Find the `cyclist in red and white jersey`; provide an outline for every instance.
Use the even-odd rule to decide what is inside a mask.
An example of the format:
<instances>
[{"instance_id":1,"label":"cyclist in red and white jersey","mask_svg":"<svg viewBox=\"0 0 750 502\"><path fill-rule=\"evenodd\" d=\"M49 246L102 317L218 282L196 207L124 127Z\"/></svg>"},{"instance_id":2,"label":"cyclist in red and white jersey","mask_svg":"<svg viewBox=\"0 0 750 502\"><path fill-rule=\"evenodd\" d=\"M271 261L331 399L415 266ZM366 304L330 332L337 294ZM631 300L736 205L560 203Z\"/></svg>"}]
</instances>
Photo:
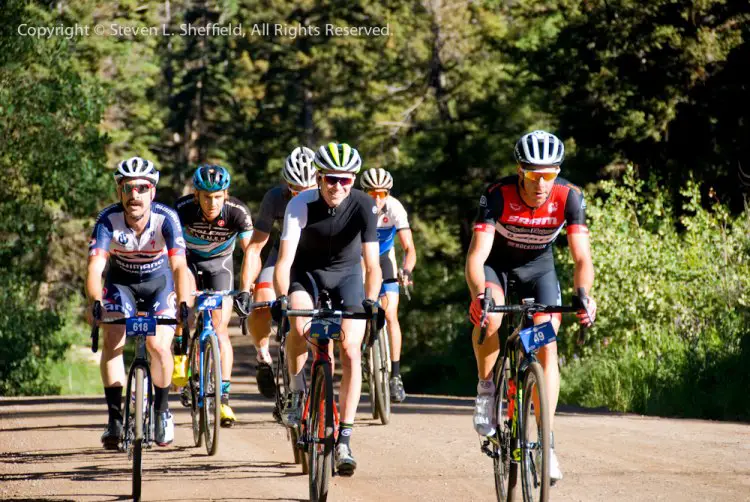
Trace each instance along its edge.
<instances>
[{"instance_id":1,"label":"cyclist in red and white jersey","mask_svg":"<svg viewBox=\"0 0 750 502\"><path fill-rule=\"evenodd\" d=\"M474 428L482 437L493 434L496 426L492 412L494 388L492 372L499 353L499 339L497 332L501 322L502 314L489 315L487 337L483 345L476 344L480 330L481 305L486 287L491 287L494 305L504 304L509 280L513 280L520 298L534 297L538 303L561 305L560 290L555 269L552 244L566 224L569 248L574 262L574 285L585 289L588 295L594 281L594 270L591 257L589 235L585 220L585 203L581 189L558 176L564 156L564 145L556 136L545 131L534 131L521 137L515 147L515 157L518 163L517 175L505 177L490 185L480 197L478 214L466 264L466 279L473 298L470 308L470 318L474 326L473 343L478 369L479 383L474 415ZM539 349L538 356L544 371L549 403L554 413L559 395L559 376L556 341ZM562 479L552 439L550 474L553 482ZM533 317L535 325L551 320L556 332L560 325L560 314L547 315L538 314ZM582 324L589 325L593 322L597 303L589 296L590 319L586 314L578 314Z\"/></svg>"}]
</instances>

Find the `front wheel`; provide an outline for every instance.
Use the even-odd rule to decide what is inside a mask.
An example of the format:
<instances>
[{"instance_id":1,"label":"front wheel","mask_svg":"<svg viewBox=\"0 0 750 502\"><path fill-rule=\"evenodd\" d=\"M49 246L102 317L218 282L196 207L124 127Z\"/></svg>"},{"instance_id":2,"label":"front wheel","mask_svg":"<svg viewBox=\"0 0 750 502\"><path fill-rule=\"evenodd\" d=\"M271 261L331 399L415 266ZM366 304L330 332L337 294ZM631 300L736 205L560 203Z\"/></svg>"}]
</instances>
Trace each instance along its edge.
<instances>
[{"instance_id":1,"label":"front wheel","mask_svg":"<svg viewBox=\"0 0 750 502\"><path fill-rule=\"evenodd\" d=\"M505 502L509 500L508 496L510 488L509 484L510 460L510 448L511 430L509 426L511 420L510 411L510 402L508 390L510 374L508 361L506 360L502 368L496 367L495 380L496 384L495 405L494 412L496 413L497 425L496 432L491 443L491 450L493 454L493 465L496 494L498 502Z\"/></svg>"},{"instance_id":2,"label":"front wheel","mask_svg":"<svg viewBox=\"0 0 750 502\"><path fill-rule=\"evenodd\" d=\"M135 435L132 454L133 463L132 492L132 496L135 501L141 500L142 473L142 449L144 438L144 425L146 414L144 407L144 398L146 391L144 383L147 381L145 368L137 367L134 372L135 376L135 400L134 407L135 411L134 415Z\"/></svg>"},{"instance_id":3,"label":"front wheel","mask_svg":"<svg viewBox=\"0 0 750 502\"><path fill-rule=\"evenodd\" d=\"M550 471L551 411L548 405L543 369L538 362L534 362L528 368L524 381L523 389L522 418L520 426L521 444L521 462L520 466L522 475L524 502L548 502L550 487ZM534 399L535 395L539 398Z\"/></svg>"},{"instance_id":4,"label":"front wheel","mask_svg":"<svg viewBox=\"0 0 750 502\"><path fill-rule=\"evenodd\" d=\"M371 390L376 402L377 412L382 424L385 425L389 423L391 410L390 391L390 361L388 347L388 336L385 330L381 330L378 339L372 346L371 359L373 372L371 381L374 383L374 392Z\"/></svg>"},{"instance_id":5,"label":"front wheel","mask_svg":"<svg viewBox=\"0 0 750 502\"><path fill-rule=\"evenodd\" d=\"M195 447L201 447L203 443L203 433L204 423L202 411L200 405L200 380L201 376L200 369L200 342L198 336L194 336L191 343L189 353L189 379L188 383L191 399L191 414L192 428L194 443Z\"/></svg>"},{"instance_id":6,"label":"front wheel","mask_svg":"<svg viewBox=\"0 0 750 502\"><path fill-rule=\"evenodd\" d=\"M333 383L329 365L324 363L316 367L313 379L312 398L310 405L308 436L310 440L308 451L309 455L309 478L310 500L314 502L323 502L327 501L329 480L332 472L334 442Z\"/></svg>"},{"instance_id":7,"label":"front wheel","mask_svg":"<svg viewBox=\"0 0 750 502\"><path fill-rule=\"evenodd\" d=\"M206 349L204 353L204 360L202 377L203 381L204 397L202 412L203 417L206 448L209 456L215 455L218 450L218 441L221 417L221 376L220 355L218 343L218 339L212 334L206 341Z\"/></svg>"}]
</instances>

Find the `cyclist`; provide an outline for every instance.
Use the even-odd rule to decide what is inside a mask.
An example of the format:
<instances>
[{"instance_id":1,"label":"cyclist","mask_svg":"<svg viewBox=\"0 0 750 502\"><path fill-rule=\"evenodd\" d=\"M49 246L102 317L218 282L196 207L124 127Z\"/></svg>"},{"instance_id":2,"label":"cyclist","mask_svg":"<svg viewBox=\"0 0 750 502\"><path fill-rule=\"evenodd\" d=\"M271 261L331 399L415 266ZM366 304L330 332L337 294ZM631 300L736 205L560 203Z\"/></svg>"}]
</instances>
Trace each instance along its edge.
<instances>
[{"instance_id":1,"label":"cyclist","mask_svg":"<svg viewBox=\"0 0 750 502\"><path fill-rule=\"evenodd\" d=\"M391 370L390 387L391 401L398 403L403 402L406 396L400 372L400 358L402 341L400 324L398 320L399 282L405 286L412 285L412 274L417 258L406 211L398 200L389 194L393 186L393 178L389 172L381 168L371 168L364 172L360 181L361 188L375 199L378 210L378 223L377 230L379 243L380 263L383 278L380 296L385 313L391 348ZM394 245L394 237L397 233L404 252L401 267L397 269Z\"/></svg>"},{"instance_id":2,"label":"cyclist","mask_svg":"<svg viewBox=\"0 0 750 502\"><path fill-rule=\"evenodd\" d=\"M262 200L259 212L255 222L255 228L247 252L252 253L260 260L260 254L269 239L274 223L283 220L285 210L289 201L299 193L317 187L317 177L314 165L314 151L306 147L296 147L286 159L282 172L284 182L268 190ZM250 329L257 352L257 368L256 377L260 393L269 399L275 397L276 389L272 367L272 360L269 350L269 336L271 328L271 319L270 310L266 308L254 309L249 318ZM258 302L273 301L275 297L273 286L273 275L278 253L278 243L274 242L273 247L267 257L254 286L254 300Z\"/></svg>"},{"instance_id":3,"label":"cyclist","mask_svg":"<svg viewBox=\"0 0 750 502\"><path fill-rule=\"evenodd\" d=\"M588 295L594 279L594 270L591 257L589 235L585 220L585 203L581 189L558 176L564 156L564 146L556 136L545 131L537 130L522 136L515 145L515 158L518 163L517 174L503 178L488 187L479 199L479 210L466 262L466 278L473 300L470 307L470 320L474 324L473 345L479 373L478 392L473 420L476 432L484 436L493 434L496 426L492 412L494 387L492 371L499 354L499 338L496 334L501 322L501 314L488 315L488 335L483 345L477 344L484 287L491 287L494 304L504 304L509 279L514 279L519 297L533 297L542 304L561 305L560 290L554 263L552 244L566 223L569 248L574 262L574 286L583 287ZM559 393L559 374L557 356L557 346L554 342L539 349L538 356L544 371L549 403L554 415ZM554 450L554 435L550 442L553 447L550 465L550 475L553 482L563 478ZM536 314L533 323L538 324L551 320L556 332L560 327L561 314ZM591 319L584 313L578 313L581 324L590 325L595 318L596 302L588 296Z\"/></svg>"},{"instance_id":4,"label":"cyclist","mask_svg":"<svg viewBox=\"0 0 750 502\"><path fill-rule=\"evenodd\" d=\"M290 201L286 209L279 253L274 273L274 286L278 299L276 306L289 294L289 304L291 309L312 309L316 300L315 293L323 289L329 290L334 306L353 311L376 313L381 276L378 258L377 209L372 199L352 186L362 165L358 151L347 144L329 143L320 147L315 156L315 164L318 170L318 190L305 191ZM342 330L346 335L341 341L342 379L340 389L340 404L341 418L338 441L334 455L336 468L341 475L350 476L357 467L349 444L361 390L361 348L366 321L343 319ZM282 412L282 420L287 426L299 424L304 398L304 382L302 373L307 356L304 329L310 318L291 318L291 331L286 340L291 389ZM363 285L360 257L364 257L365 276Z\"/></svg>"},{"instance_id":5,"label":"cyclist","mask_svg":"<svg viewBox=\"0 0 750 502\"><path fill-rule=\"evenodd\" d=\"M177 214L167 206L154 201L159 175L152 162L139 157L133 157L119 163L114 175L119 202L107 207L98 215L89 245L86 290L89 303L101 302L107 318L132 317L139 311L147 311L149 315L175 318L177 301L185 311L190 288L184 241ZM100 368L109 418L107 427L101 439L105 449L117 449L122 430L122 391L126 378L122 354L125 341L125 326L102 325L103 339ZM168 393L171 380L173 362L170 350L174 326L158 325L155 337L148 337L146 344L150 357L150 369L155 389L155 442L162 446L172 443L174 436L173 419L168 407ZM104 284L101 277L109 263ZM89 321L94 321L89 310Z\"/></svg>"},{"instance_id":6,"label":"cyclist","mask_svg":"<svg viewBox=\"0 0 750 502\"><path fill-rule=\"evenodd\" d=\"M241 276L241 294L234 299L240 309L252 302L249 277L260 265L255 256L247 252L253 225L249 209L238 199L227 194L232 178L224 167L217 165L201 165L196 170L192 178L194 193L179 198L176 203L187 246L187 261L193 274L194 286L201 289L231 290L234 284L232 255L238 239L244 254ZM233 303L225 297L221 309L212 311L212 319L219 340L222 376L220 413L222 427L231 427L236 419L229 403L233 362L233 351L228 331ZM183 355L180 359L181 364L176 366L176 378L179 374L179 383L185 386L187 375L187 360ZM182 392L186 394L189 390L185 387ZM187 401L183 395L183 404Z\"/></svg>"}]
</instances>

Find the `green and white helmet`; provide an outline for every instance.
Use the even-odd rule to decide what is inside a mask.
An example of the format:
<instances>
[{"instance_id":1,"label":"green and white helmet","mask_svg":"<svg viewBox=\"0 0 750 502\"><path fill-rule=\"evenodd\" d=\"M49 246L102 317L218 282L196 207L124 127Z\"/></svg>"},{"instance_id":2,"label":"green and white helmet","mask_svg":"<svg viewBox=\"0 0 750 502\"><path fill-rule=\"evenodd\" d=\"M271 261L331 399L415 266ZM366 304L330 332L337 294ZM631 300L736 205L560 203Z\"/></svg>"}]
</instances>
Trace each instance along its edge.
<instances>
[{"instance_id":1,"label":"green and white helmet","mask_svg":"<svg viewBox=\"0 0 750 502\"><path fill-rule=\"evenodd\" d=\"M357 150L344 143L336 143L332 142L319 148L315 156L315 163L318 170L342 173L350 173L355 174L359 172L362 164L361 158Z\"/></svg>"}]
</instances>

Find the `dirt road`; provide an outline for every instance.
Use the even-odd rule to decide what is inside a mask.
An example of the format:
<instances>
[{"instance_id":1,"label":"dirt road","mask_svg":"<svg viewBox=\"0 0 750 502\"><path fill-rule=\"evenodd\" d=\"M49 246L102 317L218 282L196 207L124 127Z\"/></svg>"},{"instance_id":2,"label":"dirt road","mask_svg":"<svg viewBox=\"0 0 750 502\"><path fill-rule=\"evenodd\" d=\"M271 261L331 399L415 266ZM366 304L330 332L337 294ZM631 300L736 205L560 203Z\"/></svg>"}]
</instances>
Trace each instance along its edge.
<instances>
[{"instance_id":1,"label":"dirt road","mask_svg":"<svg viewBox=\"0 0 750 502\"><path fill-rule=\"evenodd\" d=\"M676 420L560 411L556 417L556 445L565 479L552 490L552 501L711 501L750 500L750 429L749 425L691 420ZM411 395L404 404L394 406L391 425L382 426L370 419L367 399L363 397L352 443L359 466L353 478L333 478L330 499L337 501L494 501L491 460L482 454L471 425L472 399ZM255 357L246 337L233 337L236 348L232 403L240 423L222 431L218 455L208 458L204 449L193 448L189 414L174 395L169 403L176 416L176 439L172 447L147 449L144 456L144 500L177 501L190 500L276 501L307 500L307 478L294 463L284 429L271 418L272 403L258 395L250 363ZM127 455L103 451L98 440L107 419L103 397L48 397L42 398L0 399L0 499L100 501L127 500L130 492L130 466Z\"/></svg>"}]
</instances>

